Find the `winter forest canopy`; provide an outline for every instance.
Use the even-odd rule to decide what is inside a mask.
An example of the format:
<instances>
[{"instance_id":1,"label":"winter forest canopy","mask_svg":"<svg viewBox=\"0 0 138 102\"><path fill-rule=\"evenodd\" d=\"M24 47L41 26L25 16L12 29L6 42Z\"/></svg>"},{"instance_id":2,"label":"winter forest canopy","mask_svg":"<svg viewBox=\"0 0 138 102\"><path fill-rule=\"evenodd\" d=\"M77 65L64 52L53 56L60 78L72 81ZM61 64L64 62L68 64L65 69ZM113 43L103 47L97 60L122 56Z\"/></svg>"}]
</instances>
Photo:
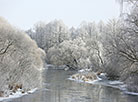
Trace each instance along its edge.
<instances>
[{"instance_id":1,"label":"winter forest canopy","mask_svg":"<svg viewBox=\"0 0 138 102\"><path fill-rule=\"evenodd\" d=\"M112 80L120 80L126 83L128 90L134 92L138 92L138 31L138 0L117 0L121 7L121 13L119 18L110 19L107 23L100 21L99 23L91 22L85 22L81 23L79 27L75 28L75 27L68 28L61 20L55 20L48 23L40 22L36 23L33 27L28 30L24 31L19 30L8 23L4 18L0 17L0 75L2 76L0 79L0 97L2 93L10 95L10 90L15 90L17 86L21 88L22 86L23 91L29 90L34 88L41 87L42 75L42 68L44 67L44 63L50 64L54 65L58 67L62 66L66 67L71 70L90 69L95 72L102 72L107 73L108 77Z\"/></svg>"},{"instance_id":2,"label":"winter forest canopy","mask_svg":"<svg viewBox=\"0 0 138 102\"><path fill-rule=\"evenodd\" d=\"M49 23L39 22L35 24L33 28L26 31L26 32L30 37L36 41L39 47L43 49L46 53L46 62L49 64L53 64L57 66L65 65L71 69L77 69L90 68L94 71L101 71L106 72L111 79L117 79L115 78L122 80L128 84L131 91L138 91L137 87L138 85L137 81L138 75L137 71L138 63L138 57L137 53L138 49L137 43L138 44L137 34L138 30L138 14L137 10L138 10L137 0L118 0L121 6L121 13L119 18L109 20L107 24L102 21L98 22L100 23L90 22L84 22L77 28L71 27L73 28L69 28L60 20L55 20ZM126 10L127 8L129 11L129 12Z\"/></svg>"}]
</instances>

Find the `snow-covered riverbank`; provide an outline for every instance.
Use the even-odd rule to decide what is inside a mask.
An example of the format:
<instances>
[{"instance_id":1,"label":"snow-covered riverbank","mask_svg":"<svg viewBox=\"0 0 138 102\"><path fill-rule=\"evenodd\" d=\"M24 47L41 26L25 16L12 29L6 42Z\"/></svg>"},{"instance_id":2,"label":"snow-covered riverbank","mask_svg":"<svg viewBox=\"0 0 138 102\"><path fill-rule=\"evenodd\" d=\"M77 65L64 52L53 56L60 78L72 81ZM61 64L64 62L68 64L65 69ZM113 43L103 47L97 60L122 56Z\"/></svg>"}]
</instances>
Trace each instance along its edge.
<instances>
[{"instance_id":1,"label":"snow-covered riverbank","mask_svg":"<svg viewBox=\"0 0 138 102\"><path fill-rule=\"evenodd\" d=\"M0 96L0 101L9 100L14 98L18 98L24 96L24 95L28 95L33 93L38 90L37 89L37 88L30 90L26 92L23 92L23 90L19 89L14 93L13 91L11 94L12 95L1 97Z\"/></svg>"},{"instance_id":2,"label":"snow-covered riverbank","mask_svg":"<svg viewBox=\"0 0 138 102\"><path fill-rule=\"evenodd\" d=\"M82 82L90 84L96 84L110 87L120 89L124 94L137 95L138 95L138 93L133 92L129 92L127 89L127 85L122 82L118 80L108 80L107 76L106 78L106 73L100 73L98 76L97 73L86 71L81 71L83 70L79 71L77 71L79 72L69 77L68 79L71 80L78 82L78 83L82 83Z\"/></svg>"}]
</instances>

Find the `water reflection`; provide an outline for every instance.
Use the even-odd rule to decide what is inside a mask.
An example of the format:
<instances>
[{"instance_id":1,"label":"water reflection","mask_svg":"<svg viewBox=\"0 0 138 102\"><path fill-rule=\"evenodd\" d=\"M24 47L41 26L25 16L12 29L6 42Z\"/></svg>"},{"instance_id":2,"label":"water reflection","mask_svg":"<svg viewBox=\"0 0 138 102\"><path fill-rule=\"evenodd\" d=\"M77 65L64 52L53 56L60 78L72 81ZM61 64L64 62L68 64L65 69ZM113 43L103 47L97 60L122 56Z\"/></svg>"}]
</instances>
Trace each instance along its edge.
<instances>
[{"instance_id":1,"label":"water reflection","mask_svg":"<svg viewBox=\"0 0 138 102\"><path fill-rule=\"evenodd\" d=\"M73 81L67 80L68 77L74 73L75 72L70 71L56 70L47 70L44 75L43 77L45 77L44 80L44 85L43 89L38 91L33 94L16 99L11 100L9 101L8 99L8 102L137 102L138 100L138 96L134 96L128 95L123 94L120 90L109 87L104 86L100 85L95 85L82 83L78 83Z\"/></svg>"}]
</instances>

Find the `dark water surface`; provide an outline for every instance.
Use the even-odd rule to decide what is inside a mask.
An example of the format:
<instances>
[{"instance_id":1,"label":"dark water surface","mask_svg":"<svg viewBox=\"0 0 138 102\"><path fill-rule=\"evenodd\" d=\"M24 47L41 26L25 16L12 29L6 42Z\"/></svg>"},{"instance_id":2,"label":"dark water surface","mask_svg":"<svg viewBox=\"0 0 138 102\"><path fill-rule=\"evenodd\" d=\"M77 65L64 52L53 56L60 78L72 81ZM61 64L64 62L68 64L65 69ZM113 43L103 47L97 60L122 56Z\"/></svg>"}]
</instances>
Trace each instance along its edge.
<instances>
[{"instance_id":1,"label":"dark water surface","mask_svg":"<svg viewBox=\"0 0 138 102\"><path fill-rule=\"evenodd\" d=\"M76 72L71 71L57 70L49 69L44 72L45 73L47 74L44 74L44 80L43 89L35 92L35 93L28 95L15 99L3 101L4 102L138 102L138 96L129 95L125 94L121 91L118 89L101 85L95 85L84 83L79 83L66 79L71 75L75 73Z\"/></svg>"}]
</instances>

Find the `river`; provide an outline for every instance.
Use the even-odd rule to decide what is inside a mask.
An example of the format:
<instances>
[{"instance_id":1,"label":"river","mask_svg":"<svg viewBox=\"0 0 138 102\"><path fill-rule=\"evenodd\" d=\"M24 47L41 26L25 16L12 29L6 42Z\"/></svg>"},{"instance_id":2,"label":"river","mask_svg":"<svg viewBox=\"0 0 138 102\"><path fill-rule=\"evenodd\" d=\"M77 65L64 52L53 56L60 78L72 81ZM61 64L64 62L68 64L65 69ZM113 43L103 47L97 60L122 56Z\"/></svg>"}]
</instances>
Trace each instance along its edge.
<instances>
[{"instance_id":1,"label":"river","mask_svg":"<svg viewBox=\"0 0 138 102\"><path fill-rule=\"evenodd\" d=\"M138 96L130 95L126 94L122 91L118 89L107 86L95 84L81 83L69 80L68 81L69 76L75 73L74 71L69 71L50 69L44 70L44 74L43 87L42 89L37 91L32 94L23 96L23 97L12 99L6 100L2 102L138 102Z\"/></svg>"}]
</instances>

